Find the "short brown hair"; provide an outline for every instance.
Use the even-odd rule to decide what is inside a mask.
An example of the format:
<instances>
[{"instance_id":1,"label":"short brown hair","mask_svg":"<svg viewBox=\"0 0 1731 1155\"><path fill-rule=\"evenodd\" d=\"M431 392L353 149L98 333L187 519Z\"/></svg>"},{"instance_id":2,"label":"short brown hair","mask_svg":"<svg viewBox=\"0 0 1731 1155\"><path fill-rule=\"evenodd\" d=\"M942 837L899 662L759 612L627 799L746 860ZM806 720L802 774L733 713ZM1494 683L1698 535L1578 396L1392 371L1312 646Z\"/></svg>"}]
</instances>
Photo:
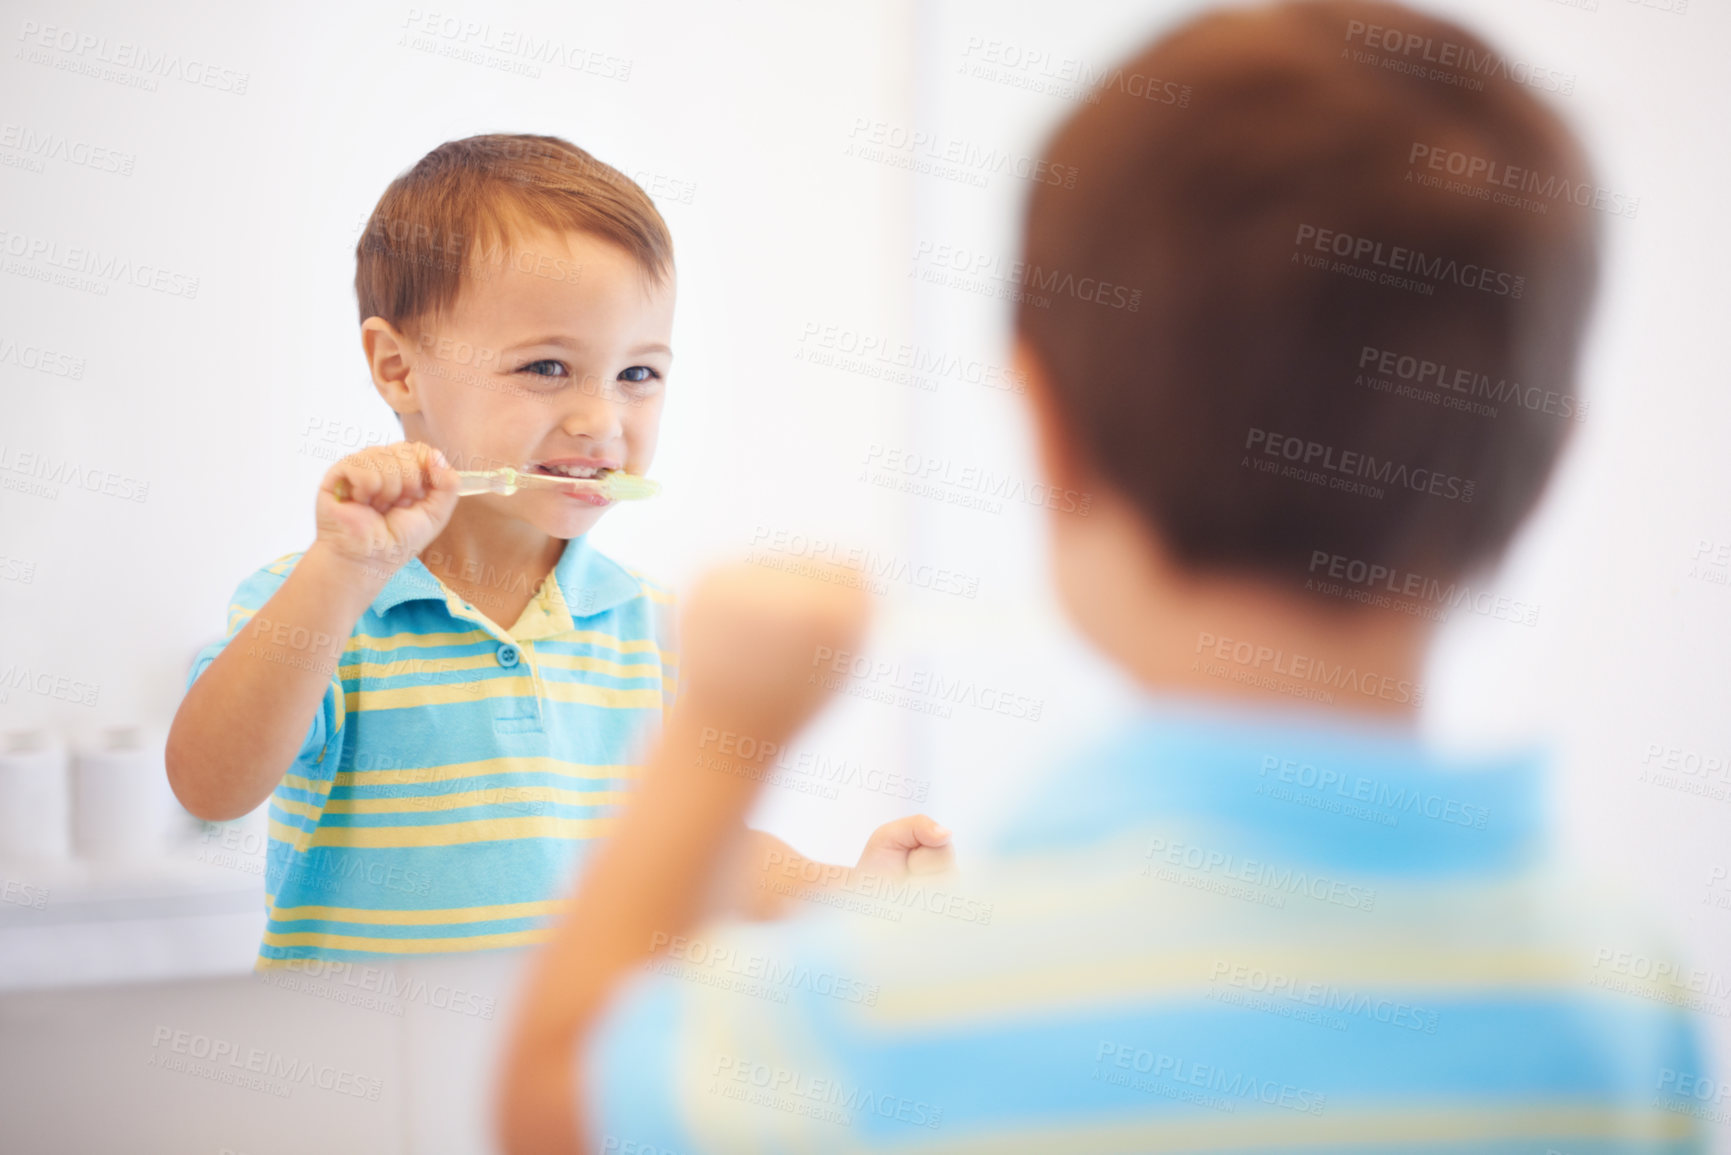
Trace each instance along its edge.
<instances>
[{"instance_id":1,"label":"short brown hair","mask_svg":"<svg viewBox=\"0 0 1731 1155\"><path fill-rule=\"evenodd\" d=\"M1026 219L1024 262L1034 285L1091 284L1090 292L1022 293L1015 324L1047 371L1060 424L1104 480L1126 495L1183 565L1287 579L1319 551L1448 578L1497 557L1541 493L1579 408L1574 372L1598 268L1598 226L1576 198L1553 195L1591 180L1575 138L1531 90L1540 71L1509 61L1458 26L1395 4L1324 0L1209 13L1180 27L1125 64L1052 137L1044 159L1076 172L1075 188L1037 184ZM1389 375L1387 391L1358 377L1368 350L1458 370L1545 391L1551 405L1485 405L1495 416L1416 396ZM1542 174L1553 199L1539 208L1414 178L1412 157L1434 145ZM1320 268L1309 262L1320 232L1331 238ZM1282 446L1269 471L1269 437ZM1373 46L1363 29L1385 29Z\"/></svg>"},{"instance_id":2,"label":"short brown hair","mask_svg":"<svg viewBox=\"0 0 1731 1155\"><path fill-rule=\"evenodd\" d=\"M553 136L490 134L453 141L438 146L386 187L356 247L356 290L361 321L376 315L405 330L455 304L465 275L485 275L500 247L519 238L524 225L587 233L616 244L632 256L653 282L663 282L672 271L672 242L668 228L646 193L625 175L564 140Z\"/></svg>"}]
</instances>

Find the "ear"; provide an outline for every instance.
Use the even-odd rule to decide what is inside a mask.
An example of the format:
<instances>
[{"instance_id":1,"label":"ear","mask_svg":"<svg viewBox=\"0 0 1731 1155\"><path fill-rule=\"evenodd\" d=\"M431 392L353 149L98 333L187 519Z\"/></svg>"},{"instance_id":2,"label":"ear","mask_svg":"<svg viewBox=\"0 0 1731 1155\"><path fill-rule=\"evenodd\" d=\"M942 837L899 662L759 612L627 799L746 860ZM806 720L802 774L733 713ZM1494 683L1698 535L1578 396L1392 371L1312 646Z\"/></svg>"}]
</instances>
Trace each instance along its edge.
<instances>
[{"instance_id":1,"label":"ear","mask_svg":"<svg viewBox=\"0 0 1731 1155\"><path fill-rule=\"evenodd\" d=\"M1045 481L1060 490L1087 491L1090 487L1089 474L1068 423L1056 401L1050 375L1039 355L1024 335L1015 336L1012 353L1012 368L1024 384L1032 419L1037 461Z\"/></svg>"},{"instance_id":2,"label":"ear","mask_svg":"<svg viewBox=\"0 0 1731 1155\"><path fill-rule=\"evenodd\" d=\"M383 399L400 416L420 412L421 405L417 387L412 378L412 363L413 341L381 317L373 316L362 322L361 333L363 348L375 387Z\"/></svg>"}]
</instances>

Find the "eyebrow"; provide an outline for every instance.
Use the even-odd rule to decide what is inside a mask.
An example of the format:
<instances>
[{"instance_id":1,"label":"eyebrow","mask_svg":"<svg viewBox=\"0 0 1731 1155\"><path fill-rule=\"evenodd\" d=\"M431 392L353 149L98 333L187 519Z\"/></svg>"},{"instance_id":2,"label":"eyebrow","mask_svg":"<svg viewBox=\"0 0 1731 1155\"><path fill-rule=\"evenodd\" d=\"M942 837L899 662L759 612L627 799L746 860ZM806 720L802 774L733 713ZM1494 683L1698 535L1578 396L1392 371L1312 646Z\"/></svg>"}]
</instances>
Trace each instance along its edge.
<instances>
[{"instance_id":1,"label":"eyebrow","mask_svg":"<svg viewBox=\"0 0 1731 1155\"><path fill-rule=\"evenodd\" d=\"M578 350L588 349L588 343L576 338L562 335L551 335L537 339L515 343L504 352L512 353L525 349L543 345L555 345ZM650 343L637 346L626 351L627 355L632 356L656 352L672 355L672 349L664 343Z\"/></svg>"}]
</instances>

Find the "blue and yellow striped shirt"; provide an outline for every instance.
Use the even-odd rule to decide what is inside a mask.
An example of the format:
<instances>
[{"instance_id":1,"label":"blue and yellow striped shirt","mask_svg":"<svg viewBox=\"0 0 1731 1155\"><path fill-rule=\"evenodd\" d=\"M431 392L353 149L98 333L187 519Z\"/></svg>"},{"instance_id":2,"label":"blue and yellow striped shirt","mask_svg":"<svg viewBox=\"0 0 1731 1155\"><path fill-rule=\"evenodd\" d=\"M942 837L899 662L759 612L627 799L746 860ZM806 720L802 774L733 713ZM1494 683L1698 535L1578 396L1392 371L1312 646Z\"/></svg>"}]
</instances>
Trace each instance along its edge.
<instances>
[{"instance_id":1,"label":"blue and yellow striped shirt","mask_svg":"<svg viewBox=\"0 0 1731 1155\"><path fill-rule=\"evenodd\" d=\"M268 802L267 919L259 966L309 958L340 959L514 947L544 940L582 856L604 831L636 775L643 746L656 734L676 687L676 660L670 649L671 595L574 538L515 624L506 632L450 590L417 558L393 575L348 638L302 748ZM230 607L228 636L198 654L189 686L229 643L275 645L275 652L329 661L289 626L248 622L281 585L301 555L296 552L258 571L241 584Z\"/></svg>"},{"instance_id":2,"label":"blue and yellow striped shirt","mask_svg":"<svg viewBox=\"0 0 1731 1155\"><path fill-rule=\"evenodd\" d=\"M1267 715L1217 705L1150 703L1131 726L1064 769L983 868L966 874L856 883L838 894L786 880L814 911L787 925L712 927L672 941L623 992L590 1045L585 1097L598 1151L623 1153L810 1152L1106 1153L1172 1151L1604 1153L1702 1151L1719 1084L1703 1070L1698 1033L1687 1012L1714 980L1675 961L1602 895L1558 875L1545 848L1539 758L1444 759L1401 731L1357 728L1308 714Z\"/></svg>"}]
</instances>

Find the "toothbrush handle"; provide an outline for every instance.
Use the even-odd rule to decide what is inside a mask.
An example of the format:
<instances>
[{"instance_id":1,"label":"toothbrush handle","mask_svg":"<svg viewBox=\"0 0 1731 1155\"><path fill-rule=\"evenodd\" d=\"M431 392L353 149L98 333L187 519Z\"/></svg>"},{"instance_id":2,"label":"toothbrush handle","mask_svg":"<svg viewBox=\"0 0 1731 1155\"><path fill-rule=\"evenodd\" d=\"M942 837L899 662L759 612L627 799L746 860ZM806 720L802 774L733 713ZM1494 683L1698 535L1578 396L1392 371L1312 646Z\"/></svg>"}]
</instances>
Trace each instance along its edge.
<instances>
[{"instance_id":1,"label":"toothbrush handle","mask_svg":"<svg viewBox=\"0 0 1731 1155\"><path fill-rule=\"evenodd\" d=\"M494 493L509 495L517 491L519 479L526 477L511 468L507 467L499 470L487 471L458 471L459 484L458 497ZM337 501L350 501L349 489L345 481L339 477L334 492Z\"/></svg>"},{"instance_id":2,"label":"toothbrush handle","mask_svg":"<svg viewBox=\"0 0 1731 1155\"><path fill-rule=\"evenodd\" d=\"M483 471L458 471L459 483L458 496L470 496L480 494L496 493L508 495L516 491L517 472L508 467L499 470Z\"/></svg>"},{"instance_id":3,"label":"toothbrush handle","mask_svg":"<svg viewBox=\"0 0 1731 1155\"><path fill-rule=\"evenodd\" d=\"M522 472L509 467L488 471L459 471L459 496L493 493L507 495L526 489L549 489L570 493L581 492L600 493L614 500L630 500L650 497L659 492L659 485L645 478L616 474L601 478L574 478Z\"/></svg>"}]
</instances>

